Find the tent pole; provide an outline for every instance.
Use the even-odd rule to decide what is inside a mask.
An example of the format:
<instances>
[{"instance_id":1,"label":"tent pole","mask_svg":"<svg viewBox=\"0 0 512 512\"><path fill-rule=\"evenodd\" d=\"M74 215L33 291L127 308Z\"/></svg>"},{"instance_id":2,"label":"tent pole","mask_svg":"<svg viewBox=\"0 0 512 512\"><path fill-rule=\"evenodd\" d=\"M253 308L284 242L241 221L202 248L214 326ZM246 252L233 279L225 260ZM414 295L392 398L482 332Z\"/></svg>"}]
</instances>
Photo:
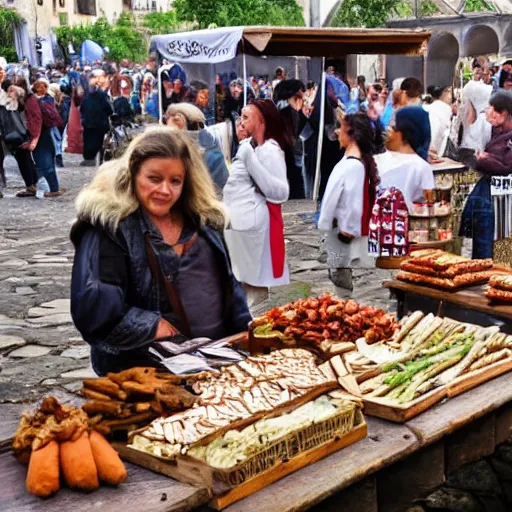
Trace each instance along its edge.
<instances>
[{"instance_id":1,"label":"tent pole","mask_svg":"<svg viewBox=\"0 0 512 512\"><path fill-rule=\"evenodd\" d=\"M321 96L320 109L321 107L317 151L317 158L313 191L313 200L317 202L319 193L321 172L321 165L323 141L324 136L325 114L326 86L325 56L322 59L322 75L320 92Z\"/></svg>"},{"instance_id":2,"label":"tent pole","mask_svg":"<svg viewBox=\"0 0 512 512\"><path fill-rule=\"evenodd\" d=\"M247 67L246 54L244 50L244 48L242 48L243 54L243 77L244 103L244 107L247 106L248 100L248 93L246 85L247 81Z\"/></svg>"},{"instance_id":3,"label":"tent pole","mask_svg":"<svg viewBox=\"0 0 512 512\"><path fill-rule=\"evenodd\" d=\"M163 66L158 67L158 80L157 82L158 92L159 112L159 124L163 124L163 97L162 90L163 88L161 84L161 77Z\"/></svg>"}]
</instances>

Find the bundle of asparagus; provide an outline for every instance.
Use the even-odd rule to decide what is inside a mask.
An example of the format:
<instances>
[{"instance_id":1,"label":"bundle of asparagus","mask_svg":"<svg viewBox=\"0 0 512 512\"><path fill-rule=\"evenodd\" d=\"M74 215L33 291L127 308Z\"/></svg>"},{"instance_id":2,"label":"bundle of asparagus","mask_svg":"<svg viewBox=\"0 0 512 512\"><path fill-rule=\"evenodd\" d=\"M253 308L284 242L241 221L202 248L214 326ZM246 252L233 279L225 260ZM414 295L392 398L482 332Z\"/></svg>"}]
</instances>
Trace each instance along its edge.
<instances>
[{"instance_id":1,"label":"bundle of asparagus","mask_svg":"<svg viewBox=\"0 0 512 512\"><path fill-rule=\"evenodd\" d=\"M485 328L470 324L460 323L450 319L442 319L430 315L423 317L403 338L399 337L388 343L396 348L398 356L381 365L380 374L361 383L359 388L365 397L378 397L394 403L407 403L435 388L448 384L461 375L483 368L489 365L512 356L512 337L500 332L498 327Z\"/></svg>"}]
</instances>

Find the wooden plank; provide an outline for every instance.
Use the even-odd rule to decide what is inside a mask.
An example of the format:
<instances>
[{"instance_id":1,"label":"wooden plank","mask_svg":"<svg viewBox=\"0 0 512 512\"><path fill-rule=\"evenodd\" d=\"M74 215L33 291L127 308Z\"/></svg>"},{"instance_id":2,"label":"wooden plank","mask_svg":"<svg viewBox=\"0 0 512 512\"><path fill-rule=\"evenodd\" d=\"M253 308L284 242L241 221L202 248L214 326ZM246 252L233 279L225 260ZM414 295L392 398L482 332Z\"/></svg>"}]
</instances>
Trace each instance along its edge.
<instances>
[{"instance_id":1,"label":"wooden plank","mask_svg":"<svg viewBox=\"0 0 512 512\"><path fill-rule=\"evenodd\" d=\"M222 496L216 497L210 502L210 506L216 510L222 510L234 503L239 501L290 474L302 468L321 460L327 456L359 441L367 436L367 426L364 422L341 438L301 454L289 461L280 464L237 487Z\"/></svg>"},{"instance_id":2,"label":"wooden plank","mask_svg":"<svg viewBox=\"0 0 512 512\"><path fill-rule=\"evenodd\" d=\"M406 459L395 464L391 468L377 473L377 490L379 511L392 512L403 512L407 510L413 511L415 509L409 509L412 503L421 498L425 497L445 482L445 448L444 443L437 443L409 455Z\"/></svg>"},{"instance_id":3,"label":"wooden plank","mask_svg":"<svg viewBox=\"0 0 512 512\"><path fill-rule=\"evenodd\" d=\"M2 492L0 496L0 510L12 512L26 512L30 510L36 510L40 512L89 512L94 509L104 512L164 512L175 511L186 512L205 504L208 500L208 492L204 489L199 489L173 481L164 476L127 464L128 480L118 488L103 487L92 493L83 493L64 488L51 498L44 500L31 495L25 489L26 468L18 463L10 453L0 454L0 480L2 484Z\"/></svg>"},{"instance_id":4,"label":"wooden plank","mask_svg":"<svg viewBox=\"0 0 512 512\"><path fill-rule=\"evenodd\" d=\"M370 477L352 485L348 488L338 493L310 509L311 512L378 512L377 482L375 475Z\"/></svg>"},{"instance_id":5,"label":"wooden plank","mask_svg":"<svg viewBox=\"0 0 512 512\"><path fill-rule=\"evenodd\" d=\"M496 447L495 436L496 417L494 413L490 413L482 418L473 421L447 437L445 442L446 474L448 475L465 465L480 460L494 452Z\"/></svg>"},{"instance_id":6,"label":"wooden plank","mask_svg":"<svg viewBox=\"0 0 512 512\"><path fill-rule=\"evenodd\" d=\"M368 428L368 437L355 444L335 453L288 476L252 495L228 507L226 512L297 512L308 509L368 475L404 457L418 448L419 444L416 438L405 426L393 424L376 418L367 418Z\"/></svg>"},{"instance_id":7,"label":"wooden plank","mask_svg":"<svg viewBox=\"0 0 512 512\"><path fill-rule=\"evenodd\" d=\"M451 433L463 426L497 409L512 400L512 373L510 372L478 386L473 390L450 399L444 403L440 404L425 412L421 415L407 422L406 426L414 432L423 445L430 444Z\"/></svg>"},{"instance_id":8,"label":"wooden plank","mask_svg":"<svg viewBox=\"0 0 512 512\"><path fill-rule=\"evenodd\" d=\"M440 387L406 404L400 404L394 405L387 403L383 400L378 398L363 398L364 404L364 411L366 415L377 417L398 423L404 423L429 409L447 396L447 391L445 387Z\"/></svg>"},{"instance_id":9,"label":"wooden plank","mask_svg":"<svg viewBox=\"0 0 512 512\"><path fill-rule=\"evenodd\" d=\"M413 284L397 280L383 281L383 287L394 290L398 290L415 295L442 301L461 306L466 309L476 310L494 316L512 320L512 305L490 304L488 299L483 294L483 287L481 286L468 288L453 292L441 290L427 286Z\"/></svg>"}]
</instances>

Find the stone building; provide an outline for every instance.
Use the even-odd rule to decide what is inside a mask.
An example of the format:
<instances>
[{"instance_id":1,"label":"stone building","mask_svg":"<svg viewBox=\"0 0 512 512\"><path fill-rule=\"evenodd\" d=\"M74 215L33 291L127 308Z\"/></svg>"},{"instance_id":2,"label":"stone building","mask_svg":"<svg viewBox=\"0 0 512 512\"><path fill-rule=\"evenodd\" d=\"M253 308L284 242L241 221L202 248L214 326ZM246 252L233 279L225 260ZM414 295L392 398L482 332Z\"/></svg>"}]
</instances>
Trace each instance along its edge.
<instances>
[{"instance_id":1,"label":"stone building","mask_svg":"<svg viewBox=\"0 0 512 512\"><path fill-rule=\"evenodd\" d=\"M131 8L131 0L0 0L0 4L6 7L12 8L18 12L26 22L24 26L16 27L15 31L16 47L20 59L26 57L32 65L43 65L54 60L54 50L56 46L56 40L54 34L54 29L60 26L94 22L99 16L104 16L111 22L116 20L125 8Z\"/></svg>"},{"instance_id":2,"label":"stone building","mask_svg":"<svg viewBox=\"0 0 512 512\"><path fill-rule=\"evenodd\" d=\"M132 0L128 0L124 2L132 5L128 7L136 14L144 14L152 12L165 12L171 9L173 0Z\"/></svg>"}]
</instances>

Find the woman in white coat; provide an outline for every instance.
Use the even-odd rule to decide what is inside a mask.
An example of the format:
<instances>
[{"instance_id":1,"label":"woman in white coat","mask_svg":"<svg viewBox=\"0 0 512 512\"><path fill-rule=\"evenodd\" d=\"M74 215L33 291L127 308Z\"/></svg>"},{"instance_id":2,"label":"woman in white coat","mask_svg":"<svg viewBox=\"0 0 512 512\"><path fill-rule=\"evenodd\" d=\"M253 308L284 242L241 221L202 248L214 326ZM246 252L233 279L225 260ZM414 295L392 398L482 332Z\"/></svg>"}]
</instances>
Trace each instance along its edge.
<instances>
[{"instance_id":1,"label":"woman in white coat","mask_svg":"<svg viewBox=\"0 0 512 512\"><path fill-rule=\"evenodd\" d=\"M325 247L327 251L327 263L330 278L334 285L337 295L341 297L352 291L352 268L370 268L375 266L375 260L368 255L368 237L371 214L376 195L376 188L379 182L379 178L376 165L372 155L375 136L370 120L364 112L345 116L341 123L341 127L337 131L340 146L345 149L345 155L335 167L330 175L322 202L318 226L319 230L326 232Z\"/></svg>"},{"instance_id":2,"label":"woman in white coat","mask_svg":"<svg viewBox=\"0 0 512 512\"><path fill-rule=\"evenodd\" d=\"M439 157L443 156L445 152L450 130L453 112L452 107L453 96L452 87L430 86L428 92L434 100L430 105L425 105L424 108L428 111L432 136L431 139L430 151Z\"/></svg>"},{"instance_id":3,"label":"woman in white coat","mask_svg":"<svg viewBox=\"0 0 512 512\"><path fill-rule=\"evenodd\" d=\"M230 254L235 275L245 288L249 305L253 306L268 298L268 287L289 284L289 274L286 262L284 235L284 225L281 213L281 205L288 199L289 193L284 152L287 143L284 137L284 129L278 110L271 100L255 100L243 109L239 129L249 137L241 143L231 168L230 175L224 189L224 202L228 210L230 223L225 232L225 238Z\"/></svg>"}]
</instances>

